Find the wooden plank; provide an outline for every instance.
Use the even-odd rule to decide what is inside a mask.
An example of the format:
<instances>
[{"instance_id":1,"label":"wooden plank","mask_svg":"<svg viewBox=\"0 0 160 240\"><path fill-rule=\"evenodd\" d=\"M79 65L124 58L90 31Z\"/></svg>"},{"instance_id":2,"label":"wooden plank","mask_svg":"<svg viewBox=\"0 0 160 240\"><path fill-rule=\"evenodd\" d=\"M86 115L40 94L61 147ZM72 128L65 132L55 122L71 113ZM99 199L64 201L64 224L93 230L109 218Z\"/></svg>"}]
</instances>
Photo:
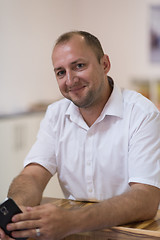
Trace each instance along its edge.
<instances>
[{"instance_id":1,"label":"wooden plank","mask_svg":"<svg viewBox=\"0 0 160 240\"><path fill-rule=\"evenodd\" d=\"M75 234L65 238L65 240L73 240L71 239L78 240L104 240L102 239L109 240L117 240L115 239L124 240L132 240L139 239L152 240L156 240L160 239L160 211L159 209L155 218L147 221L139 222L128 224L121 226L113 227L108 229L104 229L96 231ZM88 206L96 203L90 202L83 202L70 200L62 199L44 198L41 204L49 202L53 203L58 206L68 209L74 209Z\"/></svg>"}]
</instances>

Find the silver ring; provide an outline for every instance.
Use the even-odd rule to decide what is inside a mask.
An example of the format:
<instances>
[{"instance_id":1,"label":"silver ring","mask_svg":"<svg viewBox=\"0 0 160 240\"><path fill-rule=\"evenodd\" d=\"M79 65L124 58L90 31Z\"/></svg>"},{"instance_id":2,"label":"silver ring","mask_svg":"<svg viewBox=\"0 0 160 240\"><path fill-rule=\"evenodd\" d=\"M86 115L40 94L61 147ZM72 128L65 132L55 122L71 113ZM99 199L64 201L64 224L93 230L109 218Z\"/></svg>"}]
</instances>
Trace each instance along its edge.
<instances>
[{"instance_id":1,"label":"silver ring","mask_svg":"<svg viewBox=\"0 0 160 240\"><path fill-rule=\"evenodd\" d=\"M36 236L39 237L40 237L41 233L39 228L34 229L36 230Z\"/></svg>"}]
</instances>

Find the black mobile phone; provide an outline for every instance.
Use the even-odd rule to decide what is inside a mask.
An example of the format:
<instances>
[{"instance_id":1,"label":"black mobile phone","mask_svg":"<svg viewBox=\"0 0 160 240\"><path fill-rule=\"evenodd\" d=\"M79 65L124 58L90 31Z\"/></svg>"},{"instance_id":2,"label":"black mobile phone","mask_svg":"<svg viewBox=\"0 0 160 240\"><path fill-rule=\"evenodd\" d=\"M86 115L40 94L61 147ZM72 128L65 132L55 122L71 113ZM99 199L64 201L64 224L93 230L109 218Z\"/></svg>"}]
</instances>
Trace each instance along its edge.
<instances>
[{"instance_id":1,"label":"black mobile phone","mask_svg":"<svg viewBox=\"0 0 160 240\"><path fill-rule=\"evenodd\" d=\"M14 237L11 236L11 232L6 229L7 224L12 222L11 220L14 215L19 213L23 213L22 212L15 202L14 201L13 199L9 198L0 205L0 226L6 234L12 238ZM28 238L17 238L17 240L25 240Z\"/></svg>"}]
</instances>

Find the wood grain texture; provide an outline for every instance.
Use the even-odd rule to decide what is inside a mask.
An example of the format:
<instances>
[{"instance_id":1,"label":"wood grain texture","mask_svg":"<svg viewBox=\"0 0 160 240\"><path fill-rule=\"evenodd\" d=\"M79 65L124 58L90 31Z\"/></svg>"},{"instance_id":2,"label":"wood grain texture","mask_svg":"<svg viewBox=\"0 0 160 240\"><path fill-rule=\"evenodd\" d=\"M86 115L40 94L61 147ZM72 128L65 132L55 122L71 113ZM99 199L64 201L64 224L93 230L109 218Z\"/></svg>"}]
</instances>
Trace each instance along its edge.
<instances>
[{"instance_id":1,"label":"wood grain texture","mask_svg":"<svg viewBox=\"0 0 160 240\"><path fill-rule=\"evenodd\" d=\"M139 222L134 223L116 227L108 228L110 229L104 229L96 231L81 233L69 236L64 239L65 240L118 240L133 240L137 239L154 240L160 240L160 211L159 209L155 218L147 221ZM68 200L64 199L48 198L43 198L42 203L42 204L50 202L58 206L62 207L66 209L74 209L84 207L86 207L92 204L96 204L97 203L89 202L84 202Z\"/></svg>"}]
</instances>

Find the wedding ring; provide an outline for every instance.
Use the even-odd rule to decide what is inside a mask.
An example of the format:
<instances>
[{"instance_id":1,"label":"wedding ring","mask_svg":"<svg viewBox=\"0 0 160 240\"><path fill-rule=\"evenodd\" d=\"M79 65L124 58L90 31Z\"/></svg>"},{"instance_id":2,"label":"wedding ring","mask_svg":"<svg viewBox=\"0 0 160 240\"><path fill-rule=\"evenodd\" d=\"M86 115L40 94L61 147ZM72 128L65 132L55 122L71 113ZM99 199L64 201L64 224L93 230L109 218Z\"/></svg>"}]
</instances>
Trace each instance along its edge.
<instances>
[{"instance_id":1,"label":"wedding ring","mask_svg":"<svg viewBox=\"0 0 160 240\"><path fill-rule=\"evenodd\" d=\"M40 234L40 229L38 228L34 229L36 230L36 236L39 237L40 237L41 233Z\"/></svg>"}]
</instances>

